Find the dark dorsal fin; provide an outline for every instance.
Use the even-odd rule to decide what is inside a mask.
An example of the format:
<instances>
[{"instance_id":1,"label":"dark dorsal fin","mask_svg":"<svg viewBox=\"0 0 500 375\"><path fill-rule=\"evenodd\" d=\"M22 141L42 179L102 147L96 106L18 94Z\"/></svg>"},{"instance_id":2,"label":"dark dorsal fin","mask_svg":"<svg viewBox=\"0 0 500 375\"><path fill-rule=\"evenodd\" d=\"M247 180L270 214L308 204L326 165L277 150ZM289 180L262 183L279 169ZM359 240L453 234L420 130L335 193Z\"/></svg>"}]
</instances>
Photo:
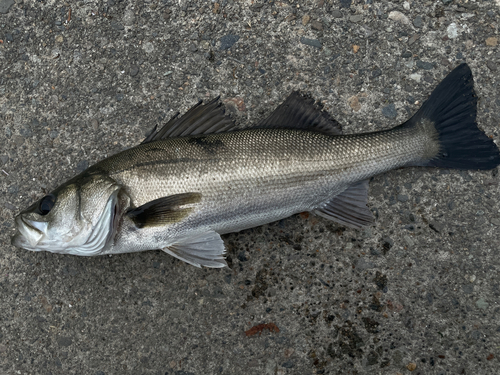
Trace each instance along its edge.
<instances>
[{"instance_id":1,"label":"dark dorsal fin","mask_svg":"<svg viewBox=\"0 0 500 375\"><path fill-rule=\"evenodd\" d=\"M163 139L193 135L217 133L227 131L235 130L236 126L231 118L225 114L225 110L219 101L219 96L206 104L202 104L201 100L187 112L179 118L178 113L167 123L159 130L155 127L152 132L141 144Z\"/></svg>"},{"instance_id":2,"label":"dark dorsal fin","mask_svg":"<svg viewBox=\"0 0 500 375\"><path fill-rule=\"evenodd\" d=\"M295 91L265 119L255 126L251 126L246 128L283 128L309 130L331 135L337 135L342 134L341 125L326 112L322 111L320 104L314 102L312 98ZM180 118L178 113L159 130L155 126L150 135L141 143L146 143L163 139L193 135L208 134L232 131L238 128L230 117L226 115L224 109L218 97L203 105L201 100Z\"/></svg>"},{"instance_id":3,"label":"dark dorsal fin","mask_svg":"<svg viewBox=\"0 0 500 375\"><path fill-rule=\"evenodd\" d=\"M315 102L310 96L306 96L297 91L292 92L285 101L273 111L271 115L259 123L255 128L283 128L309 130L331 135L337 135L342 134L341 125L326 112L322 111L321 105Z\"/></svg>"}]
</instances>

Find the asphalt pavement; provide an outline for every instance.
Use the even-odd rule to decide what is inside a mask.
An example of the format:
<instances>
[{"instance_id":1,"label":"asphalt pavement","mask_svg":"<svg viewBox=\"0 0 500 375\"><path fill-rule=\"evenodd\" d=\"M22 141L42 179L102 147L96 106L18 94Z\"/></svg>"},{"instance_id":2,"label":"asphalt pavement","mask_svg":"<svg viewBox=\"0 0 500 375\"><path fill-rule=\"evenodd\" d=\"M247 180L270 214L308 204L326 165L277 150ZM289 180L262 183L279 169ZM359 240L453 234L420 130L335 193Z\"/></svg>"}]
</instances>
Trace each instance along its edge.
<instances>
[{"instance_id":1,"label":"asphalt pavement","mask_svg":"<svg viewBox=\"0 0 500 375\"><path fill-rule=\"evenodd\" d=\"M11 246L15 215L47 192L99 160L141 142L151 129L198 102L220 96L230 115L241 125L262 120L295 89L311 95L342 125L346 134L381 130L396 126L410 117L451 69L465 61L471 67L479 100L477 125L499 145L500 107L500 0L378 1L368 0L194 1L54 1L0 0L0 374L152 374L156 375L249 374L499 374L500 340L500 192L498 171L462 171L421 168L399 169L371 179L369 205L376 218L374 226L356 231L306 213L225 237L230 269L198 269L159 251L91 258L25 251Z\"/></svg>"}]
</instances>

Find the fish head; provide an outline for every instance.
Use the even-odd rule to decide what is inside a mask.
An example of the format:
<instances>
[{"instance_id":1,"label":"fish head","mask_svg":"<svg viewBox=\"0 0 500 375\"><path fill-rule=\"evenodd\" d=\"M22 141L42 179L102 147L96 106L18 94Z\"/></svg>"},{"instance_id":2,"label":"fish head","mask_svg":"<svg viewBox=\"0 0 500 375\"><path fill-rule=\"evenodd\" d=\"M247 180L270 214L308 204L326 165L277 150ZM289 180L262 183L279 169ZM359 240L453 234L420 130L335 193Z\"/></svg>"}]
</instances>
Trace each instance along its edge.
<instances>
[{"instance_id":1,"label":"fish head","mask_svg":"<svg viewBox=\"0 0 500 375\"><path fill-rule=\"evenodd\" d=\"M98 255L115 235L119 218L128 204L129 199L123 188L112 179L98 175L94 175L72 180L42 198L16 216L15 221L16 232L12 239L12 244L18 247L33 251L47 251L57 253L87 256Z\"/></svg>"}]
</instances>

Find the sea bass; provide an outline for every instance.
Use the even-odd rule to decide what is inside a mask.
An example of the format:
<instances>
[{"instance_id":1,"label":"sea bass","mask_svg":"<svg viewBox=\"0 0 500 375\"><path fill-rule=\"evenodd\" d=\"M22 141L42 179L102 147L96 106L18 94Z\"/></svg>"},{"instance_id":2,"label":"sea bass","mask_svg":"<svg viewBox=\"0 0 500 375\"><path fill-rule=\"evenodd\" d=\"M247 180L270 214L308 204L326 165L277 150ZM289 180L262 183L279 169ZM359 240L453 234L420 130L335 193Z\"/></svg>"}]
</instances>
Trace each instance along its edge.
<instances>
[{"instance_id":1,"label":"sea bass","mask_svg":"<svg viewBox=\"0 0 500 375\"><path fill-rule=\"evenodd\" d=\"M155 129L141 144L99 162L46 195L15 218L16 232L11 241L15 246L29 250L89 256L160 249L194 266L225 267L225 247L220 235L253 227L279 220L300 212L308 211L350 227L359 228L372 224L373 218L367 204L368 182L370 177L396 168L420 166L465 169L491 169L500 164L500 152L494 142L478 129L476 122L477 99L474 91L472 73L465 63L453 70L438 86L414 116L404 123L389 130L362 134L342 135L340 125L309 98L294 92L267 118L254 126L242 129L236 127L217 99L205 105L199 103L180 118L174 117L160 130Z\"/></svg>"}]
</instances>

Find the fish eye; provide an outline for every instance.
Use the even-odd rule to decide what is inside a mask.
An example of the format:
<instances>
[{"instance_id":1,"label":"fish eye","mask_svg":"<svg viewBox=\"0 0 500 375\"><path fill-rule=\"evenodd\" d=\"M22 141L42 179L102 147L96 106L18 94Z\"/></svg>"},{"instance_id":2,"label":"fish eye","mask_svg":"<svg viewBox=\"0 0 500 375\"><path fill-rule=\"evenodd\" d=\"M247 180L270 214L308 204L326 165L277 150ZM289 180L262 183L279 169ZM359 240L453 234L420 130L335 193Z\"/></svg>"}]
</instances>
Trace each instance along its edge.
<instances>
[{"instance_id":1,"label":"fish eye","mask_svg":"<svg viewBox=\"0 0 500 375\"><path fill-rule=\"evenodd\" d=\"M56 198L53 194L49 194L42 198L37 208L37 213L41 215L46 215L50 212L54 205L56 200Z\"/></svg>"}]
</instances>

